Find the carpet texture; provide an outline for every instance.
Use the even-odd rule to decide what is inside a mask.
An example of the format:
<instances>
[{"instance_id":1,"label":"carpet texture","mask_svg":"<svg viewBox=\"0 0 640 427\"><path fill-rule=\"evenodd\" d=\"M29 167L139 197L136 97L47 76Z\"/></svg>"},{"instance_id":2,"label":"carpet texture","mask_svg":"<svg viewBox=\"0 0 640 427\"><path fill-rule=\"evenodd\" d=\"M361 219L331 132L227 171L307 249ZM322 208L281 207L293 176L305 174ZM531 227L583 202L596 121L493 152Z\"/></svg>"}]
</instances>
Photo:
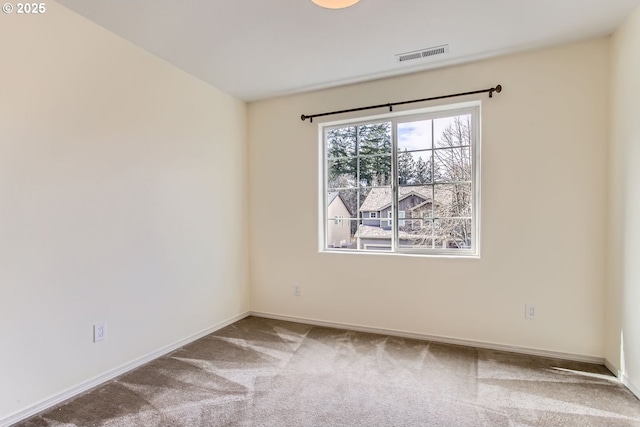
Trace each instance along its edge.
<instances>
[{"instance_id":1,"label":"carpet texture","mask_svg":"<svg viewBox=\"0 0 640 427\"><path fill-rule=\"evenodd\" d=\"M144 426L526 426L640 426L640 401L616 380L603 366L335 329L253 317L249 317L154 361L70 401L55 409L17 424L21 427L96 426L107 427Z\"/></svg>"}]
</instances>

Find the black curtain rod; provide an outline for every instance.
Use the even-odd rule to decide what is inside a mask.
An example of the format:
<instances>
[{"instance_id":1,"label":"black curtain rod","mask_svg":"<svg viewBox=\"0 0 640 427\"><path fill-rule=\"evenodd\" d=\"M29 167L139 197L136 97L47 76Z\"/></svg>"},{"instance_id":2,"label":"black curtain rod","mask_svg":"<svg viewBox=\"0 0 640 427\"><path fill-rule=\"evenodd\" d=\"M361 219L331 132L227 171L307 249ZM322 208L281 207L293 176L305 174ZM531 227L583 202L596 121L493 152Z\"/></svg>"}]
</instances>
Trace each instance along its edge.
<instances>
[{"instance_id":1,"label":"black curtain rod","mask_svg":"<svg viewBox=\"0 0 640 427\"><path fill-rule=\"evenodd\" d=\"M498 84L496 87L468 92L445 95L427 98L411 100L406 101L383 104L369 106L349 109L310 115L301 115L301 120L304 121L309 118L311 123L313 122L313 118L318 117L366 110L380 108L389 108L390 111L393 111L393 106L414 103L443 99L463 96L484 93L489 93L489 97L492 98L494 92L499 93L502 91L502 86Z\"/></svg>"}]
</instances>

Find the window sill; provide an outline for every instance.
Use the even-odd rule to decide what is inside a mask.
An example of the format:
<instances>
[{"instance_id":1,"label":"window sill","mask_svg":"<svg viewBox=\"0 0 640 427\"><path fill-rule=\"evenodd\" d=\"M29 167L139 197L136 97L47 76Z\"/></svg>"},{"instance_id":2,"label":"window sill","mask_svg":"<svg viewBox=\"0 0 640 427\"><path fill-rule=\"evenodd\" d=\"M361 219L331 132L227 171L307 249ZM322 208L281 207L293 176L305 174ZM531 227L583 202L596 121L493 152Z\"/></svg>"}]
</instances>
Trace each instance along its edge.
<instances>
[{"instance_id":1,"label":"window sill","mask_svg":"<svg viewBox=\"0 0 640 427\"><path fill-rule=\"evenodd\" d=\"M439 253L431 252L393 252L381 250L379 251L369 250L369 251L342 249L333 249L329 248L327 249L321 249L318 253L327 254L362 255L401 257L428 258L460 259L481 259L480 254L475 252L465 252L461 253L443 252Z\"/></svg>"}]
</instances>

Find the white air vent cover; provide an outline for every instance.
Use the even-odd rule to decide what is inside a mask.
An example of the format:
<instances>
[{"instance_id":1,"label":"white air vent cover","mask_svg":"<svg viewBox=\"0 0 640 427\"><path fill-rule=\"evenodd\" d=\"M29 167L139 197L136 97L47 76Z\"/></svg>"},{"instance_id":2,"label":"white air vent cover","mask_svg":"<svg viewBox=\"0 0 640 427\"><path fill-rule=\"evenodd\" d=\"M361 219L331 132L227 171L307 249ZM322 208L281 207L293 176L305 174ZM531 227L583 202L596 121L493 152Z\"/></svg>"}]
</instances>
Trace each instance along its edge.
<instances>
[{"instance_id":1,"label":"white air vent cover","mask_svg":"<svg viewBox=\"0 0 640 427\"><path fill-rule=\"evenodd\" d=\"M409 61L421 59L425 59L429 58L433 56L444 54L449 52L449 46L447 45L440 46L429 48L411 52L403 53L395 55L397 62L402 63Z\"/></svg>"}]
</instances>

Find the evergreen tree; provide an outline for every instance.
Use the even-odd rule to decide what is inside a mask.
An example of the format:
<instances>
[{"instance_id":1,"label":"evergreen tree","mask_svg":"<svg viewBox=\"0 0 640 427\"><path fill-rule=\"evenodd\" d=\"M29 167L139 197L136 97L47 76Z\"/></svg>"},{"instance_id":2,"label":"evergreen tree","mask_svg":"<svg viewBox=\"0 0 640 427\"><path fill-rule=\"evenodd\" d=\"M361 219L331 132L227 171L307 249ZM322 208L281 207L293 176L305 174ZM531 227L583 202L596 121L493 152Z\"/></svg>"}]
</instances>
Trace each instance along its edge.
<instances>
[{"instance_id":1,"label":"evergreen tree","mask_svg":"<svg viewBox=\"0 0 640 427\"><path fill-rule=\"evenodd\" d=\"M416 162L415 167L415 178L417 184L430 184L432 181L432 173L431 160L424 161L421 155Z\"/></svg>"},{"instance_id":2,"label":"evergreen tree","mask_svg":"<svg viewBox=\"0 0 640 427\"><path fill-rule=\"evenodd\" d=\"M328 175L328 181L329 187L335 188L354 187L357 185L356 180L357 167L356 148L356 127L330 129L327 134Z\"/></svg>"},{"instance_id":3,"label":"evergreen tree","mask_svg":"<svg viewBox=\"0 0 640 427\"><path fill-rule=\"evenodd\" d=\"M334 188L362 186L389 185L391 168L391 122L370 124L355 127L351 127L331 129L327 134L327 150L329 166L329 175L328 179L329 187ZM359 175L359 183L355 181Z\"/></svg>"},{"instance_id":4,"label":"evergreen tree","mask_svg":"<svg viewBox=\"0 0 640 427\"><path fill-rule=\"evenodd\" d=\"M417 175L416 162L414 159L412 154L405 150L398 154L398 161L397 170L399 183L400 185L411 184L415 184L417 179Z\"/></svg>"},{"instance_id":5,"label":"evergreen tree","mask_svg":"<svg viewBox=\"0 0 640 427\"><path fill-rule=\"evenodd\" d=\"M390 185L391 165L391 122L379 123L363 125L358 127L358 138L359 142L358 151L360 158L359 173L360 185L367 186Z\"/></svg>"}]
</instances>

